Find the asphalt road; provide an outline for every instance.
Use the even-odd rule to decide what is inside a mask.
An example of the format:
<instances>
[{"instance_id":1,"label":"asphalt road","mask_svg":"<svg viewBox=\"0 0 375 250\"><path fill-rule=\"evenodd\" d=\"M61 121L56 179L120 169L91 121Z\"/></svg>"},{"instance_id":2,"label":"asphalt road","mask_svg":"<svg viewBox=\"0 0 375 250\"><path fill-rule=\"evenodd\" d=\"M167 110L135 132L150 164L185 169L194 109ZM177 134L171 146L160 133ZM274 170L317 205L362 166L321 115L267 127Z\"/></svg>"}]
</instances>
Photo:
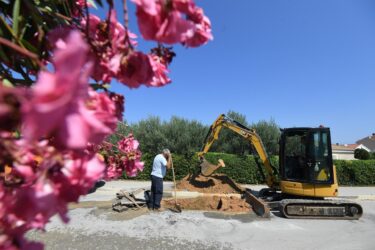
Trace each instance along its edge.
<instances>
[{"instance_id":1,"label":"asphalt road","mask_svg":"<svg viewBox=\"0 0 375 250\"><path fill-rule=\"evenodd\" d=\"M209 212L184 211L180 214L169 211L158 213L150 213L146 209L134 212L115 213L111 209L111 200L115 197L115 193L121 189L132 190L149 186L148 182L115 181L108 183L91 194L81 199L81 204L73 205L68 213L72 221L65 226L58 217L53 217L45 232L32 232L27 235L30 240L44 241L47 249L207 249L332 249L375 249L375 187L345 187L340 189L340 196L353 198L363 206L364 213L361 219L355 221L333 220L290 220L273 215L268 219L257 218L254 214L226 215ZM259 190L262 186L251 186L254 190ZM170 187L171 183L165 183L166 190Z\"/></svg>"}]
</instances>

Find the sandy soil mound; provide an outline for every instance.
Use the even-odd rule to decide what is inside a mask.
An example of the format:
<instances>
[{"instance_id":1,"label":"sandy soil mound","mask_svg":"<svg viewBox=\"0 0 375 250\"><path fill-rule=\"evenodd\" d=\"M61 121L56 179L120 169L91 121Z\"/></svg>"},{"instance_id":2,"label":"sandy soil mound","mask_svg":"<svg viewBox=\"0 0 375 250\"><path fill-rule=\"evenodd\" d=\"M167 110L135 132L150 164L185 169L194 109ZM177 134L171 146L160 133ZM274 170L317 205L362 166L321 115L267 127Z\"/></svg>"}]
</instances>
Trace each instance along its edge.
<instances>
[{"instance_id":1,"label":"sandy soil mound","mask_svg":"<svg viewBox=\"0 0 375 250\"><path fill-rule=\"evenodd\" d=\"M232 195L235 194L241 193L245 190L224 174L214 174L208 177L198 174L185 176L182 180L177 182L177 190L194 191L206 194L201 197L186 199L178 199L177 202L180 206L182 210L198 210L213 211L228 212L241 213L245 212L247 213L252 211L250 204L245 199L241 199L238 195ZM162 205L166 208L175 208L175 199L164 199Z\"/></svg>"},{"instance_id":2,"label":"sandy soil mound","mask_svg":"<svg viewBox=\"0 0 375 250\"><path fill-rule=\"evenodd\" d=\"M240 193L244 190L242 188L227 176L223 174L214 174L208 177L201 175L193 174L195 175L189 175L185 177L180 181L177 182L177 189L180 190L195 191L203 193L219 193L223 194L236 193Z\"/></svg>"},{"instance_id":3,"label":"sandy soil mound","mask_svg":"<svg viewBox=\"0 0 375 250\"><path fill-rule=\"evenodd\" d=\"M210 197L201 197L190 199L178 199L177 203L179 204L182 210L202 210L210 211L233 212L248 212L252 211L250 205L243 199L233 196L225 197L214 196ZM163 200L162 206L166 208L171 208L175 207L175 199L170 199L168 200Z\"/></svg>"}]
</instances>

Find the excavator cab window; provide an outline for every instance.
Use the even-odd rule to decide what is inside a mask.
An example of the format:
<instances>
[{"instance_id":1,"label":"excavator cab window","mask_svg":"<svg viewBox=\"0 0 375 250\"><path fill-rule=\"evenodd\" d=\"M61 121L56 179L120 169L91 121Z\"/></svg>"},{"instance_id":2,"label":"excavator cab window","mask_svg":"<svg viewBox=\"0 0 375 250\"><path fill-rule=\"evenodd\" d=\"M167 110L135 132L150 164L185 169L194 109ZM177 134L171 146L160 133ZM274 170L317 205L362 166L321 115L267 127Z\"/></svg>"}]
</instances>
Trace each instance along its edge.
<instances>
[{"instance_id":1,"label":"excavator cab window","mask_svg":"<svg viewBox=\"0 0 375 250\"><path fill-rule=\"evenodd\" d=\"M296 181L306 183L314 183L333 184L333 173L329 128L319 128L315 129L307 128L294 128L292 129L286 129L283 133L280 143L280 171L284 180Z\"/></svg>"},{"instance_id":2,"label":"excavator cab window","mask_svg":"<svg viewBox=\"0 0 375 250\"><path fill-rule=\"evenodd\" d=\"M307 133L304 132L306 131L302 131L298 133L292 133L285 137L284 143L284 153L285 157L284 172L285 178L289 180L296 180L306 182L308 179L308 172L306 166L306 139Z\"/></svg>"},{"instance_id":3,"label":"excavator cab window","mask_svg":"<svg viewBox=\"0 0 375 250\"><path fill-rule=\"evenodd\" d=\"M309 170L310 168L311 180L315 183L325 183L329 184L333 183L333 168L331 148L329 129L324 129L320 128L318 129L312 129L309 134L310 140L307 150L307 163Z\"/></svg>"}]
</instances>

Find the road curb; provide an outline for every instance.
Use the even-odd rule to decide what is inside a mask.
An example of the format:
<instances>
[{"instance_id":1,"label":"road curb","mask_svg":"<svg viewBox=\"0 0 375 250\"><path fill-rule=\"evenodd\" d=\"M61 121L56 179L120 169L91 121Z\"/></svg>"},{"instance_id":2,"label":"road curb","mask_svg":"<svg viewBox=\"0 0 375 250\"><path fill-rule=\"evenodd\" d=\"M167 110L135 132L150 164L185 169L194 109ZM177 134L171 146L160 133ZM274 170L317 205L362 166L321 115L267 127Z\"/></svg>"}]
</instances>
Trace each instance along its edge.
<instances>
[{"instance_id":1,"label":"road curb","mask_svg":"<svg viewBox=\"0 0 375 250\"><path fill-rule=\"evenodd\" d=\"M340 196L337 198L344 199L359 200L375 201L375 195L359 195L357 196Z\"/></svg>"}]
</instances>

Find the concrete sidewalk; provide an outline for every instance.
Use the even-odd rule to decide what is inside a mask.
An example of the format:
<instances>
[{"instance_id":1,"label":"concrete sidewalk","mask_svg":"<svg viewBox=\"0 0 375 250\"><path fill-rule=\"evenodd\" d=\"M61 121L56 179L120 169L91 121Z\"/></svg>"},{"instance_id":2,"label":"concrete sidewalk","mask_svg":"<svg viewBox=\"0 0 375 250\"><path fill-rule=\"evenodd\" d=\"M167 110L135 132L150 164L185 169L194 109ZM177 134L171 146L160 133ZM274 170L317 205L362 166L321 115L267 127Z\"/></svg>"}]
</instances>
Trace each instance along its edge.
<instances>
[{"instance_id":1,"label":"concrete sidewalk","mask_svg":"<svg viewBox=\"0 0 375 250\"><path fill-rule=\"evenodd\" d=\"M129 191L133 191L139 189L139 188L150 189L151 185L151 181L139 181L119 180L107 182L106 181L105 185L99 188L93 193L87 195L83 197L81 197L80 201L107 201L115 198L115 193L123 189ZM375 200L375 187L339 187L339 197L352 199L367 200ZM173 182L168 182L164 181L164 191L167 197L172 195L173 188ZM262 185L256 185L242 184L241 186L257 191L268 186Z\"/></svg>"}]
</instances>

